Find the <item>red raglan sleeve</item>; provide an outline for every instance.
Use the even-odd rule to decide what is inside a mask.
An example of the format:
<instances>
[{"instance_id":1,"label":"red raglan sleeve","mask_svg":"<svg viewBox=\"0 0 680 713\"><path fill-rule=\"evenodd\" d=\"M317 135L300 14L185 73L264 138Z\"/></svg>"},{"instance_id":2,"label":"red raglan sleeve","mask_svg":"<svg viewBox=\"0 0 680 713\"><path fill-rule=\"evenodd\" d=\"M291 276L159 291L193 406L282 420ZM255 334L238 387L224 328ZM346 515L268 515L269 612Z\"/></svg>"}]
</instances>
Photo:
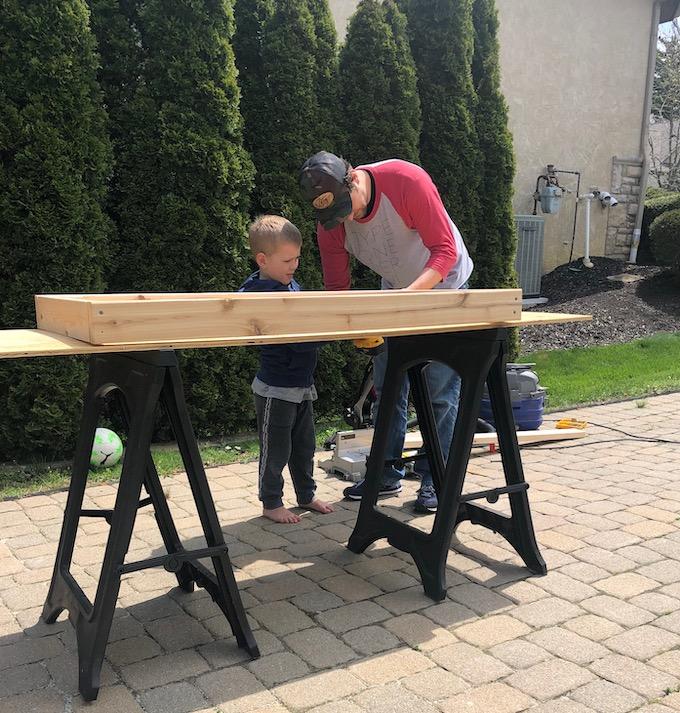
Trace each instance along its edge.
<instances>
[{"instance_id":1,"label":"red raglan sleeve","mask_svg":"<svg viewBox=\"0 0 680 713\"><path fill-rule=\"evenodd\" d=\"M318 223L317 228L317 236L323 272L324 285L327 290L347 290L351 287L350 264L350 257L345 248L345 233L344 226L340 225L330 230L325 229Z\"/></svg>"},{"instance_id":2,"label":"red raglan sleeve","mask_svg":"<svg viewBox=\"0 0 680 713\"><path fill-rule=\"evenodd\" d=\"M401 188L397 193L400 201L394 206L406 224L417 231L426 247L430 250L431 256L425 266L436 270L445 279L458 259L452 224L436 187L429 174L421 168L412 164L406 164L400 173L402 177Z\"/></svg>"}]
</instances>

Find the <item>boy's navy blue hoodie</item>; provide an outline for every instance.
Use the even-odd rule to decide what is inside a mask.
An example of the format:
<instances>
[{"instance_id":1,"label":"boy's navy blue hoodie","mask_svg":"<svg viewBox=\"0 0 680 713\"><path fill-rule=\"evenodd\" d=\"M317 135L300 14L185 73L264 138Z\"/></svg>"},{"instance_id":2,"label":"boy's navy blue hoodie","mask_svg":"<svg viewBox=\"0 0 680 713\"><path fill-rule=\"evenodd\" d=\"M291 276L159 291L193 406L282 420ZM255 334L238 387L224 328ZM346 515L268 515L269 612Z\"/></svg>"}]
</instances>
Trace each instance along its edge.
<instances>
[{"instance_id":1,"label":"boy's navy blue hoodie","mask_svg":"<svg viewBox=\"0 0 680 713\"><path fill-rule=\"evenodd\" d=\"M310 387L313 383L313 377L317 362L320 343L297 343L260 346L260 367L256 377L269 386L286 387ZM255 271L241 286L238 292L294 292L301 291L300 285L293 279L288 286L273 279L261 279L259 271Z\"/></svg>"}]
</instances>

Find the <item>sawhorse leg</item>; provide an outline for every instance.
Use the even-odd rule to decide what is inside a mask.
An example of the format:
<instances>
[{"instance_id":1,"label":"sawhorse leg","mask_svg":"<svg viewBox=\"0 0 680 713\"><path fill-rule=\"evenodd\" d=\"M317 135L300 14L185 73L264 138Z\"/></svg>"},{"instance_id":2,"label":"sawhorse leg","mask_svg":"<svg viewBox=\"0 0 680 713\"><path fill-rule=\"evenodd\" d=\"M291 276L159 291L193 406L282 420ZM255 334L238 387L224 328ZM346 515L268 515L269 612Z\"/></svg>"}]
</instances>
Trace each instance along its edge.
<instances>
[{"instance_id":1,"label":"sawhorse leg","mask_svg":"<svg viewBox=\"0 0 680 713\"><path fill-rule=\"evenodd\" d=\"M121 575L149 567L162 566L175 573L181 587L189 592L195 583L205 588L227 617L239 644L255 659L259 652L245 615L211 494L186 409L176 356L172 351L91 356L89 380L85 395L83 416L73 466L72 476L54 572L43 612L44 621L51 624L65 608L76 630L79 662L79 690L86 700L96 699L100 684L100 673L120 586ZM150 452L155 408L159 401L164 405L179 446L208 547L187 552L180 543ZM115 390L129 429L125 457L113 510L94 511L82 509L92 445L99 415L105 398ZM80 515L106 518L110 529L94 603L90 602L70 571ZM168 555L125 564L138 508L149 503L154 506L155 515ZM211 558L215 575L198 562L199 558ZM142 483L150 498L140 501Z\"/></svg>"},{"instance_id":2,"label":"sawhorse leg","mask_svg":"<svg viewBox=\"0 0 680 713\"><path fill-rule=\"evenodd\" d=\"M351 551L362 552L371 543L383 537L392 545L411 554L419 570L426 594L438 602L445 597L445 565L452 535L458 524L466 519L499 532L513 545L532 572L545 575L546 569L535 539L515 429L505 373L507 330L497 330L389 338L388 363L372 447L367 464L365 488L356 524L348 544ZM407 372L410 378L417 415L439 502L432 531L427 533L394 519L376 506L391 425L401 384ZM506 486L479 493L461 495L470 454L485 381L488 377L506 481ZM461 393L457 419L445 466L423 370L425 363L432 360L442 362L456 371L461 377ZM509 494L512 512L509 518L471 504L472 500L483 498L494 501L502 494Z\"/></svg>"}]
</instances>

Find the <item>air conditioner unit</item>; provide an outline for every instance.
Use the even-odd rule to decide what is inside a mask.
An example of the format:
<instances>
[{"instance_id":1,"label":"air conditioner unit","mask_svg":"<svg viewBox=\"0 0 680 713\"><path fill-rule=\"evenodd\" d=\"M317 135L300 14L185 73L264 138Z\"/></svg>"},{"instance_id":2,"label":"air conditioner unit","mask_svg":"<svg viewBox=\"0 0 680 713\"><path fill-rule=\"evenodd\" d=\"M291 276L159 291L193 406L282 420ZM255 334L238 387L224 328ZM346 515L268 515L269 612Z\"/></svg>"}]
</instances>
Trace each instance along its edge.
<instances>
[{"instance_id":1,"label":"air conditioner unit","mask_svg":"<svg viewBox=\"0 0 680 713\"><path fill-rule=\"evenodd\" d=\"M531 215L515 215L515 221L518 239L515 266L524 299L536 298L540 296L543 261L544 237L544 230L545 218Z\"/></svg>"}]
</instances>

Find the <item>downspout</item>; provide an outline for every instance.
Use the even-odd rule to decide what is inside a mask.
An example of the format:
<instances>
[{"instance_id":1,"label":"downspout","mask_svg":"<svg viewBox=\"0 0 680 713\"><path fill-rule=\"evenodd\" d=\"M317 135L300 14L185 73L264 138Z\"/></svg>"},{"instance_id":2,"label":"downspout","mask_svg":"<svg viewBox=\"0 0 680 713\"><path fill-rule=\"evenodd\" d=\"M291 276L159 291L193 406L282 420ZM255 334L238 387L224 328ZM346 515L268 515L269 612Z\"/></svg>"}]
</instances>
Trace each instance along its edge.
<instances>
[{"instance_id":1,"label":"downspout","mask_svg":"<svg viewBox=\"0 0 680 713\"><path fill-rule=\"evenodd\" d=\"M640 241L646 191L647 189L649 165L647 157L647 146L649 134L649 120L651 114L653 83L656 61L659 28L662 0L656 0L653 7L649 43L647 72L639 152L642 159L642 173L640 181L640 191L638 208L628 262L635 264Z\"/></svg>"},{"instance_id":2,"label":"downspout","mask_svg":"<svg viewBox=\"0 0 680 713\"><path fill-rule=\"evenodd\" d=\"M585 219L584 242L584 256L582 261L584 266L587 268L593 268L594 266L590 258L590 230L591 208L591 202L595 197L595 193L591 192L578 198L585 201Z\"/></svg>"}]
</instances>

